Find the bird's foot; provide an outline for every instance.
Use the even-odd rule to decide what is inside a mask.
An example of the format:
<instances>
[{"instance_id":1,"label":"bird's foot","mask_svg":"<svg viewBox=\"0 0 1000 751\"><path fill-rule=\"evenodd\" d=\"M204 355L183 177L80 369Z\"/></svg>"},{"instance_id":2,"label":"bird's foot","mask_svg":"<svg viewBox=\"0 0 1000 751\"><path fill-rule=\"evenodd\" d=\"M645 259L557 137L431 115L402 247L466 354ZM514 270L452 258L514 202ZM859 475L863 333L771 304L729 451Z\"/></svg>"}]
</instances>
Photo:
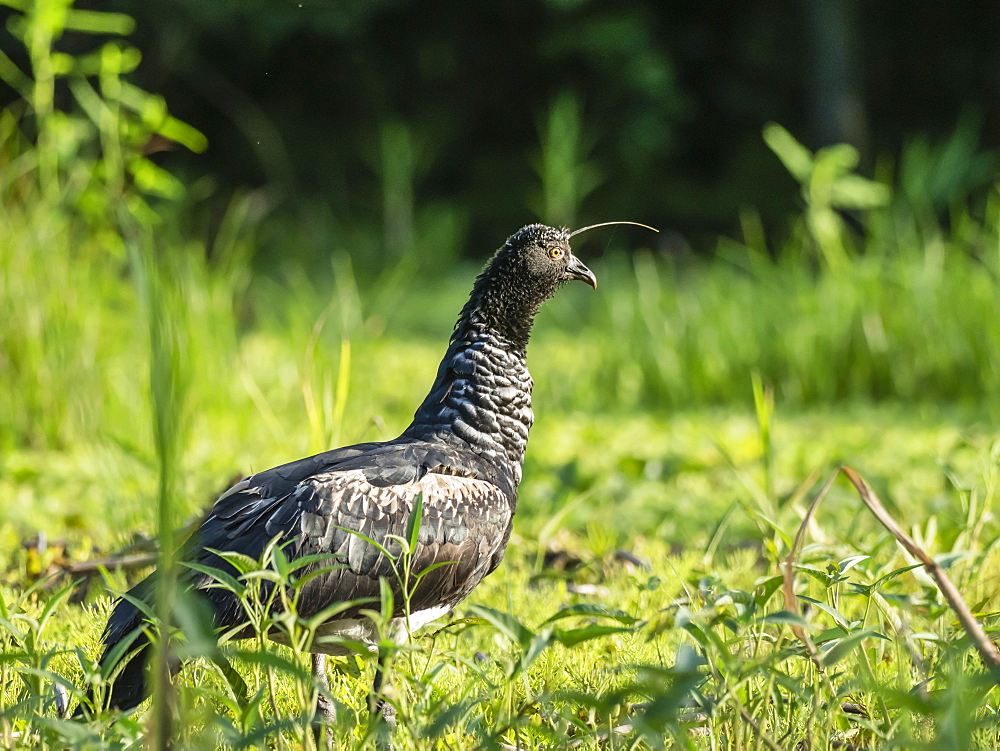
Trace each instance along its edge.
<instances>
[{"instance_id":1,"label":"bird's foot","mask_svg":"<svg viewBox=\"0 0 1000 751\"><path fill-rule=\"evenodd\" d=\"M320 692L317 699L316 711L313 723L314 736L317 749L334 749L334 737L333 730L337 721L337 713L336 702L324 693Z\"/></svg>"},{"instance_id":2,"label":"bird's foot","mask_svg":"<svg viewBox=\"0 0 1000 751\"><path fill-rule=\"evenodd\" d=\"M327 658L325 654L318 653L313 655L313 672L316 679L318 691L317 695L316 710L313 721L314 738L317 749L332 749L334 745L333 730L337 720L337 708L336 703L329 694L329 682L327 672Z\"/></svg>"},{"instance_id":3,"label":"bird's foot","mask_svg":"<svg viewBox=\"0 0 1000 751\"><path fill-rule=\"evenodd\" d=\"M392 737L397 725L397 711L395 706L384 697L378 697L371 709L372 735L374 735L376 747L380 751L394 751Z\"/></svg>"},{"instance_id":4,"label":"bird's foot","mask_svg":"<svg viewBox=\"0 0 1000 751\"><path fill-rule=\"evenodd\" d=\"M390 731L395 730L397 723L397 711L395 706L385 698L380 698L376 705L376 713L380 715L384 723Z\"/></svg>"}]
</instances>

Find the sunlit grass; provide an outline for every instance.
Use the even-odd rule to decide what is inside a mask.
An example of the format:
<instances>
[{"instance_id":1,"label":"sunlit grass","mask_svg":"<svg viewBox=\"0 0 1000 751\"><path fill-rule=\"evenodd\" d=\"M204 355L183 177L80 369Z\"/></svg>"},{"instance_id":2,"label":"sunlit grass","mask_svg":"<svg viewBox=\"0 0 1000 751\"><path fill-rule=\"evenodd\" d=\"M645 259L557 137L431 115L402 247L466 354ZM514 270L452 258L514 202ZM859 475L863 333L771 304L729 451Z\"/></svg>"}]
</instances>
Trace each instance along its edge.
<instances>
[{"instance_id":1,"label":"sunlit grass","mask_svg":"<svg viewBox=\"0 0 1000 751\"><path fill-rule=\"evenodd\" d=\"M743 545L764 533L739 509L713 549L715 526L730 505L755 504L764 482L761 448L753 416L706 412L681 415L667 428L653 418L606 415L542 420L533 440L515 535L505 563L469 600L513 615L536 635L558 608L587 602L630 614L638 624L572 648L553 645L534 660L524 677L507 684L503 676L520 650L485 625L453 627L434 636L434 625L417 635L418 653L396 657L397 689L403 719L399 742L424 748L430 728L446 729L453 744L479 746L499 727L507 743L518 737L530 747L571 732L580 736L635 722L677 674L645 678L627 665L672 666L686 659L701 692L711 695L711 712L684 704L651 719L647 745L664 733L702 745L699 727L739 748L757 742L739 718L743 706L771 733L802 733L811 712L813 690L826 702L822 684L781 624L760 622L761 615L782 611L780 595L764 595L779 570L762 547ZM860 594L850 582L866 585L908 563L845 487L838 487L821 509L800 561L808 570L799 579L797 592L835 608L855 630L873 629L891 638L863 637L839 659L831 678L841 700L860 704L874 719L847 719L826 705L813 720L817 734L853 732L860 739L932 739L948 729L950 686L979 671L947 612L919 571L901 573L882 586L875 601ZM897 514L935 556L958 554L950 571L971 604L990 601L999 569L992 541L997 535L992 509L996 470L991 431L983 426L959 430L947 424L962 415L925 415L919 427L895 410L859 410L849 414L777 415L774 446L775 500L784 506L775 522L789 535L796 530L802 507L790 495L808 472L844 459L864 467ZM92 658L110 599L102 595L97 613L61 601L43 635L44 650L33 657L71 685L80 685L82 673L76 658L44 657L48 650L81 647ZM231 692L215 668L200 660L187 667L179 680L182 706L191 707L185 737L195 745L212 747L231 713L210 691ZM345 704L338 738L363 743L368 676L354 669L334 679L333 696ZM267 711L243 729L259 731L278 719L308 724L308 708L295 703L306 677L279 665L275 675L278 716ZM976 722L988 720L975 707L991 702L988 686L965 685L963 707ZM807 617L826 638L844 638L831 614L814 607ZM251 693L268 684L267 672L251 660L243 674ZM861 554L869 557L853 565L839 583L828 568ZM926 698L902 701L911 688L933 676L932 691ZM14 608L36 618L50 593ZM573 506L554 532L543 530L548 520L565 505ZM52 692L47 672L35 690L39 708ZM646 571L616 556L622 549L651 564ZM873 673L859 673L862 646ZM155 468L149 467L148 495L155 493ZM265 652L292 657L284 648L271 645ZM126 728L107 725L101 733L122 734ZM35 727L30 713L15 728ZM674 717L702 714L677 726ZM572 591L583 584L595 587L581 595ZM825 430L822 443L813 439L819 425ZM139 528L151 529L151 509ZM289 743L301 732L289 726L287 730ZM601 618L567 623L578 628ZM706 656L715 667L697 667ZM636 733L619 738L627 746Z\"/></svg>"},{"instance_id":2,"label":"sunlit grass","mask_svg":"<svg viewBox=\"0 0 1000 751\"><path fill-rule=\"evenodd\" d=\"M827 676L817 672L792 636L773 584L784 543L796 530L813 481L842 461L858 466L932 554L953 556L952 575L990 627L995 606L995 432L989 422L993 351L967 347L961 336L988 292L965 257L950 260L934 285L890 285L884 275L917 281L930 272L925 257L859 260L845 276L819 270L794 274L781 260L742 269L730 262L672 264L649 255L594 264L603 278L600 293L568 289L541 314L530 352L538 422L531 440L514 539L505 565L468 602L512 615L527 631L507 634L488 618L417 636L416 651L395 658L400 747L517 745L529 748L576 739L585 747L685 745L748 748L806 738L819 749L831 739L867 744L946 743L955 748L992 745L994 692L933 589L919 572L902 572L867 595L858 593L908 562L844 487L831 494L810 531L796 593L817 601L806 614L819 644L833 653ZM158 238L171 257L171 303L160 310L184 325L185 406L171 510L176 520L196 517L233 478L334 444L394 436L428 386L475 267L457 268L435 280L431 298L426 276L394 282L392 301L373 306L345 263L330 264L329 279L308 279L297 273L250 279L238 253L206 262L203 247ZM11 563L7 571L4 727L45 745L124 743L148 735L147 708L131 719L104 714L87 727L55 719L54 686L83 687L111 599L94 586L95 612L52 595L65 583L24 596L25 585L55 563L117 551L138 533L155 537L160 461L151 425L150 336L128 266L109 259L106 272L91 272L115 294L89 293L87 307L62 307L59 296L22 296L21 309L98 320L90 346L97 373L76 379L77 361L36 354L73 388L44 388L30 409L11 412L0 487L9 499L0 542ZM289 748L308 743L312 691L307 658L277 647L228 646L250 695L203 657L189 664L177 679L182 742L193 747L244 746L266 738ZM336 735L344 744L366 744L368 673L355 667L334 679L332 695L344 705ZM594 615L545 625L562 607L586 603L628 614L627 625ZM776 400L765 434L754 410L752 372ZM612 627L570 647L546 628ZM31 272L9 263L27 289L49 285L40 264ZM41 530L56 542L40 555L19 546ZM865 332L865 315L882 321L880 349ZM935 319L922 324L899 311L910 304ZM899 394L884 406L865 405L883 390ZM620 550L650 563L645 571L617 556ZM948 307L946 298L961 286L966 305ZM844 716L843 701L861 706L866 715ZM65 327L63 351L71 352L75 328Z\"/></svg>"}]
</instances>

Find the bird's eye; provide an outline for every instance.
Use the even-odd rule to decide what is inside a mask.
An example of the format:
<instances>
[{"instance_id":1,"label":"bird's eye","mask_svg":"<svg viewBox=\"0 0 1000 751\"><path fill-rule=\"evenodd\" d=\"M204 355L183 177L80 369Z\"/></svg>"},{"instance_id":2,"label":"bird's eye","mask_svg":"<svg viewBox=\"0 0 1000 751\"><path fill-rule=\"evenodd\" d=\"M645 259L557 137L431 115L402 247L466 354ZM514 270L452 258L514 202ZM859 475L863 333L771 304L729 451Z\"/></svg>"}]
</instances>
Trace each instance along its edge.
<instances>
[{"instance_id":1,"label":"bird's eye","mask_svg":"<svg viewBox=\"0 0 1000 751\"><path fill-rule=\"evenodd\" d=\"M555 247L549 250L549 254L550 258L555 259L561 258L564 254L564 250L557 247Z\"/></svg>"}]
</instances>

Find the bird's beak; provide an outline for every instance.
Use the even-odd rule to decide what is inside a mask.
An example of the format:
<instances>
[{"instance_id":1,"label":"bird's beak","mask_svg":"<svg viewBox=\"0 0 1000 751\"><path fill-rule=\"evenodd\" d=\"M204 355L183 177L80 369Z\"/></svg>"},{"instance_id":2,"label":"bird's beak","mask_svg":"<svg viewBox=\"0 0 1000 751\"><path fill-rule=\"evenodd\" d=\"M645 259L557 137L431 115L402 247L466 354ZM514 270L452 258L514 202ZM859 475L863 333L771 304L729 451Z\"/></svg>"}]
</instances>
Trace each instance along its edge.
<instances>
[{"instance_id":1,"label":"bird's beak","mask_svg":"<svg viewBox=\"0 0 1000 751\"><path fill-rule=\"evenodd\" d=\"M593 272L574 255L571 255L566 268L566 276L570 279L584 281L594 289L597 290L597 279Z\"/></svg>"}]
</instances>

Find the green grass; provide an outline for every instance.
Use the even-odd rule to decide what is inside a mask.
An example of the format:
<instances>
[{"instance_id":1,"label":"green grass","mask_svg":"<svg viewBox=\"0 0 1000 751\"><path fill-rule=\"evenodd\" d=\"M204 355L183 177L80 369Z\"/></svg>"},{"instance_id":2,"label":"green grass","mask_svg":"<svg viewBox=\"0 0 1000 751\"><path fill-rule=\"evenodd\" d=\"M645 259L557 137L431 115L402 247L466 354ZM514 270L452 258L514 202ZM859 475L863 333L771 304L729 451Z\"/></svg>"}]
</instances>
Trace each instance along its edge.
<instances>
[{"instance_id":1,"label":"green grass","mask_svg":"<svg viewBox=\"0 0 1000 751\"><path fill-rule=\"evenodd\" d=\"M996 697L936 593L917 572L904 571L867 596L860 590L908 563L844 488L838 488L822 509L804 553L796 592L821 602L808 615L816 639L831 647L829 687L818 677L780 617L781 600L767 592L778 570L759 545L745 545L748 535L726 532L712 549L714 515L684 509L685 527L678 539L637 521L641 535L572 520L544 538L547 509L528 506L504 566L477 591L469 604L511 613L530 634L484 610L477 625L458 625L438 634L433 626L415 640L416 652L397 656L397 689L403 719L397 742L404 747L431 747L439 731L453 748L476 747L501 739L531 748L574 734L591 747L591 734L630 722L639 729L608 744L657 748L664 736L676 745L752 747L761 742L741 716L744 709L772 739L801 739L811 721L814 747L825 747L829 736L867 745L989 747L997 740L990 708ZM989 447L972 447L951 428L924 428L920 436L900 428L870 442L876 466L924 468L903 487L886 485L902 519L928 507L914 527L933 553L963 552L949 570L971 602L992 597L998 561L986 542L995 538L995 524L989 520L993 485ZM242 733L262 732L274 720L292 718L301 724L268 733L274 744L298 746L303 727L303 659L272 645L265 651L289 662L276 662L243 645L241 670L251 694L274 680L278 708L232 709L233 688L204 657L188 665L178 680L187 719L184 745L215 746L218 733L240 746L230 726L246 710ZM29 658L78 686L83 674L71 649L81 646L91 657L110 600L99 596L95 610L66 605L48 591L12 609L19 630L49 602L56 609L38 645L9 643L15 673L29 677L21 660ZM692 466L662 486L665 499L707 502L737 485L708 450L687 455ZM733 473L760 474L749 420L704 413L690 416L678 436L692 428L720 436L720 448L739 460ZM46 672L36 689L9 683L5 715L15 728L43 733L42 743L62 745L70 732L41 707L14 705L14 698L49 697L51 675ZM333 683L333 696L344 705L338 738L362 744L367 677L355 670L342 672ZM591 615L558 621L565 641L597 633L572 634L572 630L605 624L622 630L566 648L553 636L538 639L547 619L564 608L583 604L628 613L636 623ZM814 415L786 420L784 435L808 435L817 421L831 426L830 441L852 445L862 429L885 423L886 413L875 413L867 423ZM91 743L121 741L142 728L107 715L87 727ZM614 506L623 515L637 499L584 490L588 504ZM587 446L589 435L606 431L605 420L580 420L567 442ZM799 460L778 441L777 475L794 474ZM650 571L639 570L613 557L620 546L651 563ZM871 717L847 719L827 702L858 703ZM644 436L649 422L625 419L619 429ZM525 670L518 671L534 641L547 646ZM929 472L925 452L933 444L944 464ZM704 712L690 705L692 687L711 704ZM596 594L575 595L569 585L596 584ZM838 578L837 571L856 555L870 555ZM909 690L929 677L926 696L909 696ZM526 483L526 491L545 481L535 468ZM560 566L574 557L579 568L568 574ZM796 515L789 507L783 516L792 532ZM631 471L619 471L616 482L625 487ZM966 730L972 734L968 743L953 740ZM608 453L591 443L590 456ZM612 449L619 460L632 458Z\"/></svg>"},{"instance_id":2,"label":"green grass","mask_svg":"<svg viewBox=\"0 0 1000 751\"><path fill-rule=\"evenodd\" d=\"M403 747L431 747L438 732L451 748L478 747L501 741L532 748L572 734L585 745L658 747L664 737L673 745L756 747L759 737L740 716L746 710L770 737L801 740L812 723L813 747L825 748L828 737L909 748L920 740L956 747L990 747L997 736L990 709L996 697L935 591L919 573L903 572L868 597L857 589L908 563L847 488L838 486L822 507L804 554L796 591L842 613L851 637L837 631L834 617L815 605L808 617L815 635L845 644L827 684L817 676L784 623L759 620L784 609L779 595L767 591L779 570L766 542L777 539L758 515L766 510L787 537L795 532L805 499L796 492L815 469L826 474L841 460L858 466L934 555L958 554L950 571L969 600L989 611L997 569L992 511L996 469L995 432L973 412L862 406L775 414L772 439L774 495L767 495L759 426L750 409L688 410L669 419L617 410L566 412L543 408L532 439L514 540L504 565L455 616L467 616L473 604L511 614L534 634L517 645L487 620L417 635L414 653L397 656L397 691L403 720L397 743ZM18 450L5 456L4 495L18 497L5 522L5 549L13 553L19 537L38 530L66 539L68 557L76 559L121 546L137 531L154 532L155 462L99 439L67 451ZM8 621L20 632L51 602L55 613L34 644L25 638L7 642L8 670L27 679L30 664L42 677L30 686L5 681L4 715L13 730L40 733L40 745L62 746L71 734L44 706L56 675L79 687L85 672L72 650L82 648L91 660L111 601L99 585L91 590L92 609L55 599L50 587L16 604L38 563L20 550L6 572ZM310 688L302 669L308 662L283 647L231 647L251 694L273 683L277 704L236 706L232 687L204 657L188 665L177 680L185 719L184 746L241 745L257 732L281 747L302 744ZM289 420L304 427L288 449L286 436L248 431L249 441L204 439L186 452L178 499L192 513L206 505L232 473L281 462L308 446L307 421ZM623 630L566 648L550 635L537 643L550 645L520 674L516 667L552 614L585 603L627 613L636 623L586 617L553 623L565 630L603 624ZM338 739L363 746L368 673L352 668L333 680L333 696L344 705ZM117 744L144 731L144 725L108 715L80 731L83 745ZM872 717L847 719L834 709L838 700L861 705ZM387 436L405 422L405 398L384 418ZM828 570L855 555L870 555L838 581ZM636 730L604 743L593 736L628 721ZM614 557L622 548L651 563L647 572ZM413 346L409 353L432 367L438 348ZM373 432L358 417L343 439L365 438ZM712 703L707 713L691 706L691 688ZM928 696L910 697L906 692L930 677ZM369 381L374 390L391 390L391 375ZM976 732L966 744L948 739L963 728ZM595 585L597 594L573 595L576 585ZM547 348L541 331L532 357ZM112 588L123 588L123 576L114 575ZM276 399L279 383L264 392ZM267 728L291 717L292 725Z\"/></svg>"},{"instance_id":3,"label":"green grass","mask_svg":"<svg viewBox=\"0 0 1000 751\"><path fill-rule=\"evenodd\" d=\"M997 742L996 691L933 586L919 571L905 571L872 586L910 563L846 487L836 486L809 531L795 593L814 600L805 615L830 664L822 675L792 633L775 578L810 495L840 461L858 467L931 554L945 557L961 590L989 627L994 627L997 527L993 507L997 467L992 330L972 323L991 304L988 260L950 251L938 265L924 253L868 255L835 272L783 251L776 262L735 248L714 263L610 256L593 263L603 283L598 294L569 288L543 310L530 351L539 420L531 440L514 539L503 568L479 589L444 632L430 627L396 658L395 698L400 704L399 748L568 745L587 747L827 747L834 741L881 747L989 748ZM131 717L103 713L88 724L58 721L51 703L55 682L76 693L93 675L99 634L123 575L92 585L82 605L71 601L65 576L27 588L63 556L76 561L119 550L138 534L155 538L165 461L153 426L178 450L169 510L180 521L203 511L232 478L332 445L396 435L425 391L476 268L460 265L432 282L430 269L362 283L341 258L318 280L290 265L274 276L248 274L255 229L234 206L229 248L206 261L204 248L167 229L157 239L156 301L144 303L134 261L95 252L80 273L65 244L40 249L31 238L46 216L23 211L0 241L7 317L0 487L5 503L0 533L5 569L0 731L9 742L48 747L124 747L152 737L148 704ZM275 645L225 644L247 690L218 669L209 642L191 627L186 651L195 656L176 680L180 710L173 727L182 746L308 745L312 691L305 657ZM344 706L336 733L342 744L364 746L369 668L350 664L333 680L332 693ZM41 531L51 543L42 554L20 545ZM621 549L650 562L647 572L615 558ZM604 609L548 621L580 604ZM867 714L846 716L838 707L849 700Z\"/></svg>"}]
</instances>

